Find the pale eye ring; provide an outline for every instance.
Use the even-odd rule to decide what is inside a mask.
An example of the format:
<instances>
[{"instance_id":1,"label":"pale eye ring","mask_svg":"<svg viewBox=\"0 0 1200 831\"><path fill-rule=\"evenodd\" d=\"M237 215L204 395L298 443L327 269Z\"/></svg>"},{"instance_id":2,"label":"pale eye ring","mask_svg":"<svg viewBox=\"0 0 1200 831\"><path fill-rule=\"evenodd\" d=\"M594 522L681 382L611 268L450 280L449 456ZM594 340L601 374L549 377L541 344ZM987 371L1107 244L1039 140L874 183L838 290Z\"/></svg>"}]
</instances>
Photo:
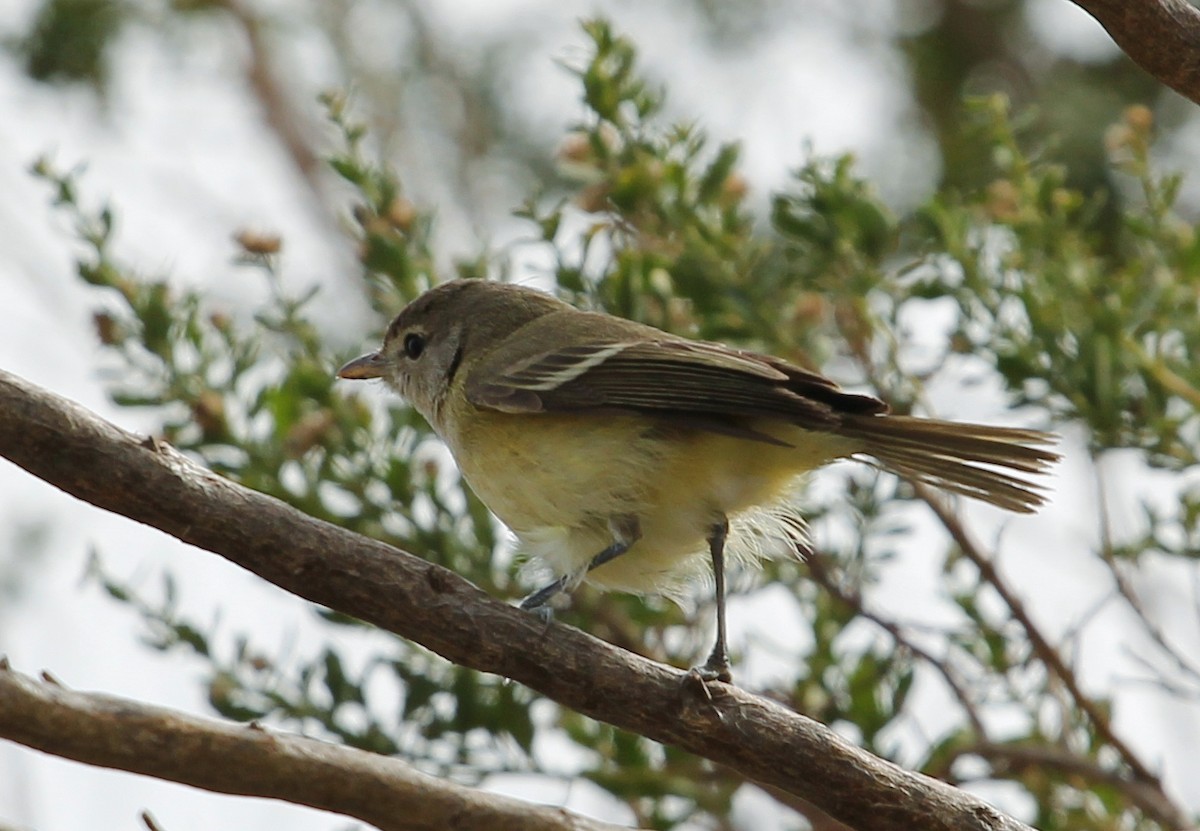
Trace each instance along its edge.
<instances>
[{"instance_id":1,"label":"pale eye ring","mask_svg":"<svg viewBox=\"0 0 1200 831\"><path fill-rule=\"evenodd\" d=\"M421 334L411 332L406 335L403 342L404 351L408 358L415 360L419 358L423 352L426 344L425 339Z\"/></svg>"}]
</instances>

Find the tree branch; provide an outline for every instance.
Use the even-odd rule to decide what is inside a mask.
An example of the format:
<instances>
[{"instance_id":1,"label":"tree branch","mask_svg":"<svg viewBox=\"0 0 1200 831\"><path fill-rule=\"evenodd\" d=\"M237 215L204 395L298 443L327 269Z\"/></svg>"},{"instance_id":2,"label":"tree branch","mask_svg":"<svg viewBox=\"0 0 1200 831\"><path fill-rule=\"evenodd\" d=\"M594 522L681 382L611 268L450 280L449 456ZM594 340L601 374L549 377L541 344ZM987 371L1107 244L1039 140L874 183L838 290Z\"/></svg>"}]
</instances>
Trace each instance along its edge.
<instances>
[{"instance_id":1,"label":"tree branch","mask_svg":"<svg viewBox=\"0 0 1200 831\"><path fill-rule=\"evenodd\" d=\"M94 765L140 773L222 793L273 798L355 817L386 831L444 831L449 828L507 831L617 831L617 826L546 807L453 784L419 772L400 761L352 748L250 726L229 724L109 696L69 691L54 683L35 681L0 664L0 735L38 750Z\"/></svg>"},{"instance_id":2,"label":"tree branch","mask_svg":"<svg viewBox=\"0 0 1200 831\"><path fill-rule=\"evenodd\" d=\"M1177 806L1166 797L1162 790L1149 783L1131 780L1121 772L1104 768L1100 763L1065 749L1054 747L1038 747L985 742L952 750L946 765L961 757L976 756L988 761L995 776L1002 776L1031 768L1043 771L1055 770L1065 777L1078 777L1111 787L1122 792L1147 815L1154 818L1168 828L1190 829L1195 827Z\"/></svg>"},{"instance_id":3,"label":"tree branch","mask_svg":"<svg viewBox=\"0 0 1200 831\"><path fill-rule=\"evenodd\" d=\"M284 86L272 63L264 32L264 23L240 0L221 0L214 5L225 9L242 30L246 38L249 54L245 75L247 85L261 107L265 123L275 134L293 165L315 195L321 197L320 175L325 167L324 159L314 149L303 127L300 115L291 104Z\"/></svg>"},{"instance_id":4,"label":"tree branch","mask_svg":"<svg viewBox=\"0 0 1200 831\"><path fill-rule=\"evenodd\" d=\"M1116 752L1121 761L1130 771L1133 783L1157 791L1158 797L1153 801L1155 818L1171 828L1188 828L1193 827L1184 811L1173 803L1164 790L1161 779L1116 732L1104 707L1087 695L1074 672L1048 638L1036 624L1022 601L1003 578L993 562L977 544L942 495L926 485L913 483L916 493L932 509L966 558L977 568L984 582L992 587L1025 633L1035 654L1046 668L1066 689L1075 705L1084 713L1098 736Z\"/></svg>"},{"instance_id":5,"label":"tree branch","mask_svg":"<svg viewBox=\"0 0 1200 831\"><path fill-rule=\"evenodd\" d=\"M948 660L940 658L922 648L909 637L898 622L887 619L868 608L865 600L858 591L844 586L835 578L828 567L826 554L812 551L805 559L811 578L833 598L846 605L861 617L873 623L889 635L896 646L907 650L922 660L939 674L961 707L966 718L975 734L983 741L988 735L983 719L976 704Z\"/></svg>"},{"instance_id":6,"label":"tree branch","mask_svg":"<svg viewBox=\"0 0 1200 831\"><path fill-rule=\"evenodd\" d=\"M1185 0L1072 0L1099 22L1123 51L1136 63L1155 78L1196 103L1200 104L1200 12Z\"/></svg>"},{"instance_id":7,"label":"tree branch","mask_svg":"<svg viewBox=\"0 0 1200 831\"><path fill-rule=\"evenodd\" d=\"M582 714L713 760L752 780L804 799L858 831L1021 831L1028 827L1003 815L973 795L870 755L819 723L730 685L688 683L684 673L619 649L564 625L551 624L487 595L457 575L403 551L315 519L279 501L219 477L164 444L123 431L76 404L0 370L0 455L78 498L152 526L193 545L212 551L297 595L354 616L419 643L458 664L511 678Z\"/></svg>"}]
</instances>

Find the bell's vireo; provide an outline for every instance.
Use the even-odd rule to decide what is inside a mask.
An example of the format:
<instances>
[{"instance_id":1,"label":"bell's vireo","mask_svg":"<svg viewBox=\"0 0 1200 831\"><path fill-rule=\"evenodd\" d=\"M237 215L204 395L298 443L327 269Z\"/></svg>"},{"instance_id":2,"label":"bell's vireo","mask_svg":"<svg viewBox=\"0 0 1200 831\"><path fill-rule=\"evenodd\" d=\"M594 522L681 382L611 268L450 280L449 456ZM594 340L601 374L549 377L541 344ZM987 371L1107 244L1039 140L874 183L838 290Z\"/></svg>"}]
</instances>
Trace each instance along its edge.
<instances>
[{"instance_id":1,"label":"bell's vireo","mask_svg":"<svg viewBox=\"0 0 1200 831\"><path fill-rule=\"evenodd\" d=\"M878 398L842 391L832 380L778 358L684 338L607 314L581 311L547 294L517 285L459 279L439 286L414 299L390 324L381 349L344 365L337 374L344 379L382 379L415 407L447 444L471 488L532 554L550 566L557 579L528 597L521 606L548 612L547 601L584 580L621 591L670 593L711 564L716 588L717 641L699 676L728 681L724 604L724 557L754 560L778 550L803 551L805 527L792 502L798 476L835 459L860 455L901 476L1019 512L1032 512L1044 501L1040 488L1021 474L1038 474L1059 457L1045 448L1055 438L1046 432L892 415Z\"/></svg>"}]
</instances>

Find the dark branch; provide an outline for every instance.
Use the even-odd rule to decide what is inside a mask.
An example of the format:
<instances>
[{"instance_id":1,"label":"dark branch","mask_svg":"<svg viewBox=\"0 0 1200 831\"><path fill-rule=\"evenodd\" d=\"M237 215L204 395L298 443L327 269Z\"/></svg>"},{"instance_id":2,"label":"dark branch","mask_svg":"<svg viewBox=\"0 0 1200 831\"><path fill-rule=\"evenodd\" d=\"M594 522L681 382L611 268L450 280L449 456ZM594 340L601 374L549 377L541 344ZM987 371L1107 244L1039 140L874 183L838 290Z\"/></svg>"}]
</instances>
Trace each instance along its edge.
<instances>
[{"instance_id":1,"label":"dark branch","mask_svg":"<svg viewBox=\"0 0 1200 831\"><path fill-rule=\"evenodd\" d=\"M1157 79L1194 102L1200 104L1200 12L1185 0L1072 0L1090 14L1102 25L1117 44L1132 60Z\"/></svg>"},{"instance_id":2,"label":"dark branch","mask_svg":"<svg viewBox=\"0 0 1200 831\"><path fill-rule=\"evenodd\" d=\"M1184 813L1167 798L1162 789L1148 783L1131 780L1120 772L1107 769L1098 762L1065 749L1054 747L1039 747L982 742L976 745L970 745L952 750L946 764L952 764L955 759L967 756L977 756L988 761L995 776L1017 775L1026 770L1034 769L1044 773L1055 770L1065 777L1080 778L1121 791L1145 813L1169 828L1189 829L1194 827Z\"/></svg>"},{"instance_id":3,"label":"dark branch","mask_svg":"<svg viewBox=\"0 0 1200 831\"><path fill-rule=\"evenodd\" d=\"M718 762L755 781L807 800L830 816L860 831L1016 831L1027 828L970 794L870 755L819 723L729 685L710 684L711 699L676 670L613 647L570 627L544 624L541 619L484 594L461 577L407 553L308 516L275 499L234 484L201 467L168 446L130 434L69 401L0 371L0 455L78 498L152 526L193 545L212 551L297 595L354 616L419 643L458 664L514 679L575 711Z\"/></svg>"},{"instance_id":4,"label":"dark branch","mask_svg":"<svg viewBox=\"0 0 1200 831\"><path fill-rule=\"evenodd\" d=\"M49 682L40 683L0 665L0 735L32 748L90 764L140 773L223 793L274 798L355 817L386 831L442 831L449 828L474 828L501 831L618 831L618 827L569 813L449 783L416 771L400 761L359 750L255 727L218 722L110 696L71 691Z\"/></svg>"},{"instance_id":5,"label":"dark branch","mask_svg":"<svg viewBox=\"0 0 1200 831\"><path fill-rule=\"evenodd\" d=\"M320 175L325 167L324 159L313 149L310 136L306 135L299 112L291 103L283 81L273 65L263 24L241 0L221 0L213 5L227 10L242 30L247 42L249 54L245 71L247 86L260 104L266 124L277 136L293 165L316 196L321 194Z\"/></svg>"},{"instance_id":6,"label":"dark branch","mask_svg":"<svg viewBox=\"0 0 1200 831\"><path fill-rule=\"evenodd\" d=\"M951 510L940 494L925 485L913 484L917 494L930 506L967 559L979 570L981 578L996 592L1025 633L1035 654L1045 667L1066 689L1075 705L1085 714L1098 736L1115 751L1133 777L1126 783L1140 793L1147 789L1158 793L1153 803L1139 798L1139 805L1154 805L1153 816L1170 828L1191 828L1191 823L1182 810L1173 804L1163 788L1161 779L1116 732L1105 708L1086 693L1075 673L1046 635L1036 624L1021 600L1000 573L992 561L967 531L957 514Z\"/></svg>"}]
</instances>

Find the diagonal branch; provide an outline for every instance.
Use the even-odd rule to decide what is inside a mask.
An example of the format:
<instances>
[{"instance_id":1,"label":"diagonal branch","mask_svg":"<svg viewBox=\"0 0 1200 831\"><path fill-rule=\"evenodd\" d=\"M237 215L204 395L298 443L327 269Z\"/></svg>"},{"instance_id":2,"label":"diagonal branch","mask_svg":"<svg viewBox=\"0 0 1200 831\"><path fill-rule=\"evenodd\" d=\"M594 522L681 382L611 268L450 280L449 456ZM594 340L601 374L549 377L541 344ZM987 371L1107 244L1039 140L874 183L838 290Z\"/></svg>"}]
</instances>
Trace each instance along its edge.
<instances>
[{"instance_id":1,"label":"diagonal branch","mask_svg":"<svg viewBox=\"0 0 1200 831\"><path fill-rule=\"evenodd\" d=\"M1196 103L1200 104L1200 11L1184 0L1072 0L1099 22L1123 51L1136 63L1155 78Z\"/></svg>"},{"instance_id":2,"label":"diagonal branch","mask_svg":"<svg viewBox=\"0 0 1200 831\"><path fill-rule=\"evenodd\" d=\"M0 455L80 499L149 525L219 555L300 596L357 617L419 643L458 664L514 679L575 711L725 765L745 777L809 801L830 816L860 831L1028 831L975 796L870 755L819 723L727 684L685 684L685 674L619 649L564 625L545 625L541 619L488 596L457 575L407 553L308 516L278 500L237 485L197 465L167 445L126 432L76 404L0 370Z\"/></svg>"},{"instance_id":3,"label":"diagonal branch","mask_svg":"<svg viewBox=\"0 0 1200 831\"><path fill-rule=\"evenodd\" d=\"M242 0L220 0L211 5L226 10L241 29L246 39L249 54L245 71L246 84L260 106L265 123L275 134L296 170L316 196L321 196L320 175L326 166L320 154L313 149L311 138L306 134L300 112L291 104L281 73L274 68L265 30L266 26Z\"/></svg>"},{"instance_id":4,"label":"diagonal branch","mask_svg":"<svg viewBox=\"0 0 1200 831\"><path fill-rule=\"evenodd\" d=\"M0 736L52 754L95 765L140 773L223 793L274 798L355 817L386 831L441 831L448 828L484 828L497 831L617 831L619 827L566 812L472 789L423 774L398 760L352 748L248 726L206 719L110 696L70 691L52 682L39 683L0 664Z\"/></svg>"},{"instance_id":5,"label":"diagonal branch","mask_svg":"<svg viewBox=\"0 0 1200 831\"><path fill-rule=\"evenodd\" d=\"M908 637L900 623L885 618L868 608L860 592L840 585L828 566L826 555L813 551L805 560L813 580L833 598L852 609L861 617L872 622L889 635L895 645L908 651L923 661L939 674L960 706L973 732L982 740L987 739L988 733L976 703L951 665L949 659L943 659L922 648Z\"/></svg>"},{"instance_id":6,"label":"diagonal branch","mask_svg":"<svg viewBox=\"0 0 1200 831\"><path fill-rule=\"evenodd\" d=\"M1154 805L1154 817L1170 828L1191 828L1191 823L1182 810L1172 802L1163 788L1161 779L1121 736L1117 734L1105 709L1085 692L1077 676L1048 638L1036 624L1022 601L1004 579L992 561L975 542L957 515L940 495L925 485L913 483L914 489L936 514L963 554L978 570L984 582L994 589L1027 636L1034 652L1045 667L1066 689L1075 705L1085 714L1098 736L1116 752L1121 761L1130 771L1134 784L1155 791L1158 795L1152 803L1141 800L1139 804Z\"/></svg>"},{"instance_id":7,"label":"diagonal branch","mask_svg":"<svg viewBox=\"0 0 1200 831\"><path fill-rule=\"evenodd\" d=\"M1151 783L1130 780L1119 771L1106 769L1101 763L1062 748L1054 747L1037 747L983 741L977 744L964 746L951 751L947 764L952 764L955 759L970 756L977 756L988 761L997 777L1031 768L1041 771L1056 771L1064 777L1075 777L1119 790L1124 794L1146 814L1156 819L1168 828L1194 828L1185 815L1167 798L1162 789Z\"/></svg>"}]
</instances>

